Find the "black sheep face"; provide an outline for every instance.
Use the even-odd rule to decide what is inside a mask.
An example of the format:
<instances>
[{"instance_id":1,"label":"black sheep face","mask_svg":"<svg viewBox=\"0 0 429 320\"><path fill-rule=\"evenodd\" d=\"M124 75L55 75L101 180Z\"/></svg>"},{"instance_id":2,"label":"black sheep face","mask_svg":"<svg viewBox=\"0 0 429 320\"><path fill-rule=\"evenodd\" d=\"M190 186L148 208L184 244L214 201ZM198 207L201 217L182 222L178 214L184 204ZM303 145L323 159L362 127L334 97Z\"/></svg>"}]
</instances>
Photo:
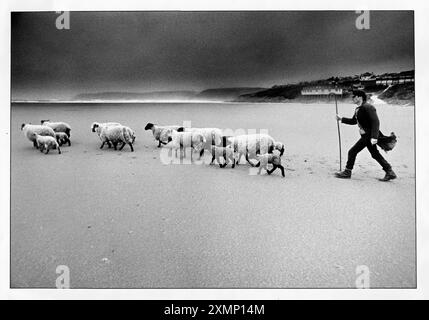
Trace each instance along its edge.
<instances>
[{"instance_id":1,"label":"black sheep face","mask_svg":"<svg viewBox=\"0 0 429 320\"><path fill-rule=\"evenodd\" d=\"M151 130L153 128L154 124L150 123L147 123L146 127L145 125L145 130Z\"/></svg>"},{"instance_id":2,"label":"black sheep face","mask_svg":"<svg viewBox=\"0 0 429 320\"><path fill-rule=\"evenodd\" d=\"M94 124L92 128L92 132L94 132L96 131L94 130L100 126L98 124Z\"/></svg>"}]
</instances>

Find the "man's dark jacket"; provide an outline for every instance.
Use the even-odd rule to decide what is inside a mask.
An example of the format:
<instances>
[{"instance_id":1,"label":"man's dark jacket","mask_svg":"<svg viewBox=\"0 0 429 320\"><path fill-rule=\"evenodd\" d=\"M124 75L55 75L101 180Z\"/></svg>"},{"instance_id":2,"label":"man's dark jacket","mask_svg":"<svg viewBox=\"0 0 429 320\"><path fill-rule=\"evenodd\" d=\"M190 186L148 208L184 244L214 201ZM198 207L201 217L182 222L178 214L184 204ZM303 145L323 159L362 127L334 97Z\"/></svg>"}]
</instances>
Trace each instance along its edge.
<instances>
[{"instance_id":1,"label":"man's dark jacket","mask_svg":"<svg viewBox=\"0 0 429 320\"><path fill-rule=\"evenodd\" d=\"M370 104L366 102L360 106L356 108L354 116L351 118L342 118L341 122L346 124L353 125L359 123L360 127L364 130L366 134L370 135L370 138L374 139L378 139L379 135L379 119L377 115L375 107Z\"/></svg>"}]
</instances>

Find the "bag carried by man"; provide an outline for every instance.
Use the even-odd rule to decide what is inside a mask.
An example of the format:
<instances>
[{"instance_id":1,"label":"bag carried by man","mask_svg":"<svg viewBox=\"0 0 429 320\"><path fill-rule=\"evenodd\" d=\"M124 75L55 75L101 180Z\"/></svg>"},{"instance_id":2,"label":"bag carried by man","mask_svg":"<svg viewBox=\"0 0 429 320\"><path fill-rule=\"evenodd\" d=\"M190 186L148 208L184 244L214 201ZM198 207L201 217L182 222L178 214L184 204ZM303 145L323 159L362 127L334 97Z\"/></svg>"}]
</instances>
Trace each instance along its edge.
<instances>
[{"instance_id":1,"label":"bag carried by man","mask_svg":"<svg viewBox=\"0 0 429 320\"><path fill-rule=\"evenodd\" d=\"M390 135L391 136L384 136L380 131L379 135L377 145L386 152L389 151L390 151L395 147L397 142L397 138L393 131Z\"/></svg>"}]
</instances>

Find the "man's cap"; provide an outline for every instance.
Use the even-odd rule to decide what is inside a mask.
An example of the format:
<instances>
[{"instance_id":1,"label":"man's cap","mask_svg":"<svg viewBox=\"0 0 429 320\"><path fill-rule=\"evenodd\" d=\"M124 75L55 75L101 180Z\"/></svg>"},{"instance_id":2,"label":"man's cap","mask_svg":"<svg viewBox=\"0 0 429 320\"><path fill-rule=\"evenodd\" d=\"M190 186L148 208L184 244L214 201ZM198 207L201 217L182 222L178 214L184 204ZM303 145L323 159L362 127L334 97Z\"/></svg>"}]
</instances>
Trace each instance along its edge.
<instances>
[{"instance_id":1,"label":"man's cap","mask_svg":"<svg viewBox=\"0 0 429 320\"><path fill-rule=\"evenodd\" d=\"M367 97L366 93L362 90L353 90L352 95L353 97L357 96L358 97L362 97L365 101L367 98Z\"/></svg>"}]
</instances>

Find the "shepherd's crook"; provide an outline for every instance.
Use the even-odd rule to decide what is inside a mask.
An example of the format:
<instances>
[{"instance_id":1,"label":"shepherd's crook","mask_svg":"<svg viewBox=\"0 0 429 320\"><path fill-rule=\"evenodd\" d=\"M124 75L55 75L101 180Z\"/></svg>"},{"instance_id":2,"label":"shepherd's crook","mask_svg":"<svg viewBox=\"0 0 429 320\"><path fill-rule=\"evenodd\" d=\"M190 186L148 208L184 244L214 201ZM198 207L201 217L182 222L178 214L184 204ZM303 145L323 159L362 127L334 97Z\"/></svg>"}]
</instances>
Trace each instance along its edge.
<instances>
[{"instance_id":1,"label":"shepherd's crook","mask_svg":"<svg viewBox=\"0 0 429 320\"><path fill-rule=\"evenodd\" d=\"M339 142L339 150L340 168L340 173L342 170L342 158L341 153L342 155L341 148L341 140L340 127L338 119L337 122L337 126ZM338 117L338 112L337 97L336 93L334 93L335 97L336 116L337 115Z\"/></svg>"}]
</instances>

